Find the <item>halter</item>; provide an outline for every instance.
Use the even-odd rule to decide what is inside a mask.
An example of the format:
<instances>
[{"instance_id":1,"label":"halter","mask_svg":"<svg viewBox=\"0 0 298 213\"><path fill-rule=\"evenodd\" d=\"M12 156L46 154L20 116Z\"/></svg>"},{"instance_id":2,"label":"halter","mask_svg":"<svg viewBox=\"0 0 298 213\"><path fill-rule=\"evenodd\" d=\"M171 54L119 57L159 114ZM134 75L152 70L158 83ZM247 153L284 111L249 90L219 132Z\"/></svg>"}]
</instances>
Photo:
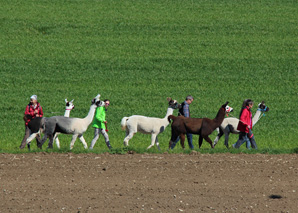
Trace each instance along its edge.
<instances>
[{"instance_id":1,"label":"halter","mask_svg":"<svg viewBox=\"0 0 298 213\"><path fill-rule=\"evenodd\" d=\"M265 113L267 109L267 107L266 105L264 109L258 108L257 111L261 111Z\"/></svg>"}]
</instances>

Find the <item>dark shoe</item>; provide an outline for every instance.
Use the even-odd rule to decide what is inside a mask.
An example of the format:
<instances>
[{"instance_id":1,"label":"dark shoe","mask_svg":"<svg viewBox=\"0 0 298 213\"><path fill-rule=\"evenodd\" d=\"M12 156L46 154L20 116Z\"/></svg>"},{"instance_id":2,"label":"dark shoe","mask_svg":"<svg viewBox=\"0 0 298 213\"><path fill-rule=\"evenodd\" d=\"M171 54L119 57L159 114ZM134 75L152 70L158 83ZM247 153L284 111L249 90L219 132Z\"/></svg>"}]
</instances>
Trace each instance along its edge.
<instances>
[{"instance_id":1,"label":"dark shoe","mask_svg":"<svg viewBox=\"0 0 298 213\"><path fill-rule=\"evenodd\" d=\"M109 141L107 142L106 143L107 147L110 149L112 149L112 147Z\"/></svg>"}]
</instances>

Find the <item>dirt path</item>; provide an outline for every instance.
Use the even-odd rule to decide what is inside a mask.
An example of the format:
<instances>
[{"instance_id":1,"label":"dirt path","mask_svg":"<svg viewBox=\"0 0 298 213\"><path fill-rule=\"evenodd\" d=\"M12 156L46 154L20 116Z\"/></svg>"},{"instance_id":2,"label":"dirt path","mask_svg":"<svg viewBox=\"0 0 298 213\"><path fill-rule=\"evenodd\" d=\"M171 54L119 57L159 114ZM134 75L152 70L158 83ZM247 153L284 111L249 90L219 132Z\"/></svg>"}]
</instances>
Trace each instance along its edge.
<instances>
[{"instance_id":1,"label":"dirt path","mask_svg":"<svg viewBox=\"0 0 298 213\"><path fill-rule=\"evenodd\" d=\"M0 212L152 212L298 212L298 165L297 154L289 155L269 155L257 154L253 155L239 154L200 154L195 152L190 155L166 154L136 154L116 155L104 154L100 155L92 154L79 154L35 153L15 155L11 154L0 154Z\"/></svg>"}]
</instances>

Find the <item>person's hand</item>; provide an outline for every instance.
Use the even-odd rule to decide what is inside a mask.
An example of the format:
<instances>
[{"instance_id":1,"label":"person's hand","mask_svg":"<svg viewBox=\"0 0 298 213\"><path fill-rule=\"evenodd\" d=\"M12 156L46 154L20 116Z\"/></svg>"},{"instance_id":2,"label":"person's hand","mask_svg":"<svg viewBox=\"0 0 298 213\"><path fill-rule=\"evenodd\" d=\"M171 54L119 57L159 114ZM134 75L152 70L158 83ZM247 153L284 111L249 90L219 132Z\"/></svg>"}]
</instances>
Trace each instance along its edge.
<instances>
[{"instance_id":1,"label":"person's hand","mask_svg":"<svg viewBox=\"0 0 298 213\"><path fill-rule=\"evenodd\" d=\"M38 110L35 110L34 113L37 114L38 114Z\"/></svg>"},{"instance_id":2,"label":"person's hand","mask_svg":"<svg viewBox=\"0 0 298 213\"><path fill-rule=\"evenodd\" d=\"M40 117L39 114L36 114L36 117Z\"/></svg>"},{"instance_id":3,"label":"person's hand","mask_svg":"<svg viewBox=\"0 0 298 213\"><path fill-rule=\"evenodd\" d=\"M250 130L250 125L248 125L247 126Z\"/></svg>"},{"instance_id":4,"label":"person's hand","mask_svg":"<svg viewBox=\"0 0 298 213\"><path fill-rule=\"evenodd\" d=\"M105 124L107 124L107 121L104 121Z\"/></svg>"}]
</instances>

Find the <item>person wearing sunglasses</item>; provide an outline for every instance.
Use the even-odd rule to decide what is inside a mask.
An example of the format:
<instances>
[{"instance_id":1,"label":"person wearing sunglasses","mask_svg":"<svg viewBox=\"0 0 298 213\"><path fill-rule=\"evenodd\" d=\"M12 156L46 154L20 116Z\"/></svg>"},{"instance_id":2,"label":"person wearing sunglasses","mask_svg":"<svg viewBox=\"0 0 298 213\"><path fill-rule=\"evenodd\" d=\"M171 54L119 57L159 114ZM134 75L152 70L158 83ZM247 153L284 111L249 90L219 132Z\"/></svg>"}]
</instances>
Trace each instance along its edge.
<instances>
[{"instance_id":1,"label":"person wearing sunglasses","mask_svg":"<svg viewBox=\"0 0 298 213\"><path fill-rule=\"evenodd\" d=\"M105 103L104 106L97 107L93 121L92 126L93 127L95 128L94 133L94 137L89 148L89 149L93 149L94 146L100 135L101 134L104 136L106 145L110 149L112 148L111 144L110 144L107 127L106 114L108 108L110 104L110 101L107 99L105 99L104 102Z\"/></svg>"}]
</instances>

